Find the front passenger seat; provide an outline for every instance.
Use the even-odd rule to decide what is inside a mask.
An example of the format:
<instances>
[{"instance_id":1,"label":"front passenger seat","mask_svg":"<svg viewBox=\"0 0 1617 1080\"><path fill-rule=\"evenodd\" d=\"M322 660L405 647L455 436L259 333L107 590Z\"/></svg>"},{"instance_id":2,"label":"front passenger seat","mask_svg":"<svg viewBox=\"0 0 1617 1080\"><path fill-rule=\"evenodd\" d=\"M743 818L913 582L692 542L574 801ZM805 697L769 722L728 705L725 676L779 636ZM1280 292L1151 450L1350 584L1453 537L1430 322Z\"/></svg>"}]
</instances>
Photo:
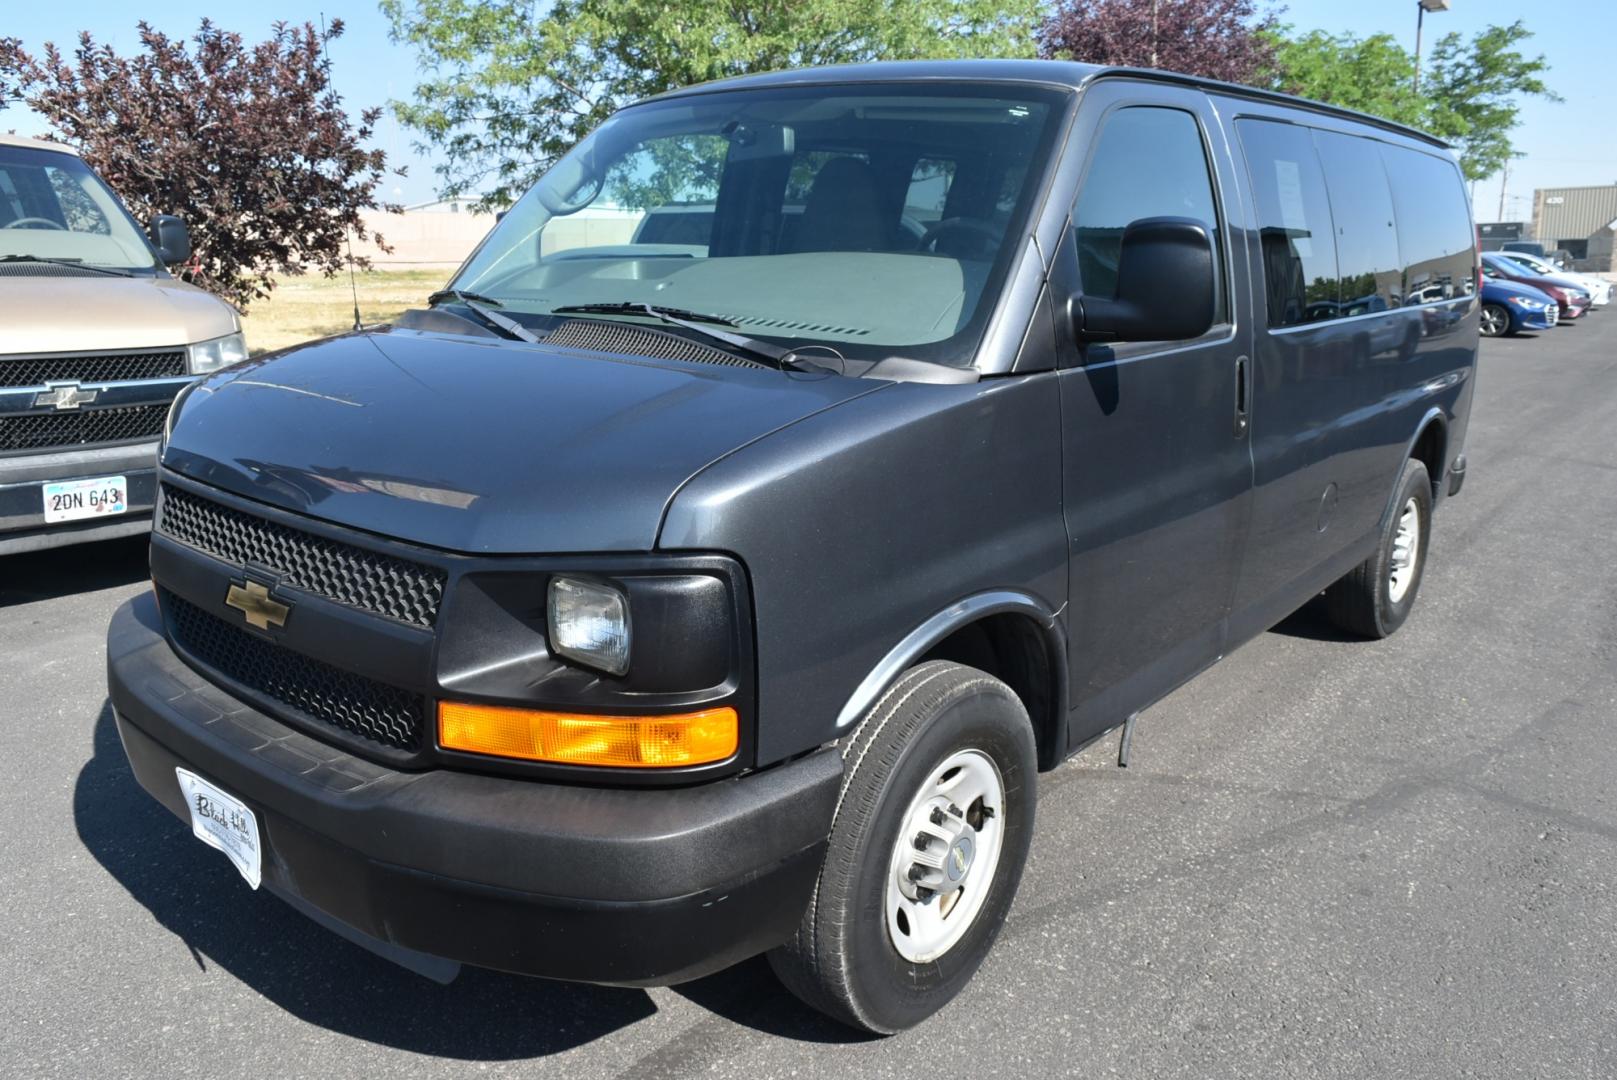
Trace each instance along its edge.
<instances>
[{"instance_id":1,"label":"front passenger seat","mask_svg":"<svg viewBox=\"0 0 1617 1080\"><path fill-rule=\"evenodd\" d=\"M839 156L826 161L816 173L807 197L797 232L796 250L800 252L835 251L877 251L891 249L887 220L881 210L875 173L869 164L855 157Z\"/></svg>"}]
</instances>

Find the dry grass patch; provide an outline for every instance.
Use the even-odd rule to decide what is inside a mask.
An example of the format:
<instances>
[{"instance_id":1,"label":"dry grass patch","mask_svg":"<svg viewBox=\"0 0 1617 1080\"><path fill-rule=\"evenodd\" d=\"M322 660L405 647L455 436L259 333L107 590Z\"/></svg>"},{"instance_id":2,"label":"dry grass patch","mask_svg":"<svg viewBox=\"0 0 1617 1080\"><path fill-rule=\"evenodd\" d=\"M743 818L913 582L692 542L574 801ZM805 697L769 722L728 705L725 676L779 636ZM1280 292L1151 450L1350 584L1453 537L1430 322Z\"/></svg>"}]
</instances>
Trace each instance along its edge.
<instances>
[{"instance_id":1,"label":"dry grass patch","mask_svg":"<svg viewBox=\"0 0 1617 1080\"><path fill-rule=\"evenodd\" d=\"M347 273L329 279L317 274L281 277L271 297L255 302L241 320L249 349L253 355L349 331L353 326L353 300ZM450 267L428 269L374 270L356 274L360 313L365 325L390 321L408 308L422 306L428 294L444 286L453 271Z\"/></svg>"}]
</instances>

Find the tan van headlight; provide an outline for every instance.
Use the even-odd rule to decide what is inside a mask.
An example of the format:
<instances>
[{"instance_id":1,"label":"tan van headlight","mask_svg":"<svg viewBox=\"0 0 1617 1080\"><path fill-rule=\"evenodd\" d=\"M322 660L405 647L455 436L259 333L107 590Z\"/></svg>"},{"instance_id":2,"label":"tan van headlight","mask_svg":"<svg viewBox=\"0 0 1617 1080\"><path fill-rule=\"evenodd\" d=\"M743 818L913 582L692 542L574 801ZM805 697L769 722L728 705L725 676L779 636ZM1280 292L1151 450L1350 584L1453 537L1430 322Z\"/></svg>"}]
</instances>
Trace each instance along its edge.
<instances>
[{"instance_id":1,"label":"tan van headlight","mask_svg":"<svg viewBox=\"0 0 1617 1080\"><path fill-rule=\"evenodd\" d=\"M238 332L215 339L190 345L188 349L188 362L191 373L199 375L213 372L246 359L247 354L243 333Z\"/></svg>"}]
</instances>

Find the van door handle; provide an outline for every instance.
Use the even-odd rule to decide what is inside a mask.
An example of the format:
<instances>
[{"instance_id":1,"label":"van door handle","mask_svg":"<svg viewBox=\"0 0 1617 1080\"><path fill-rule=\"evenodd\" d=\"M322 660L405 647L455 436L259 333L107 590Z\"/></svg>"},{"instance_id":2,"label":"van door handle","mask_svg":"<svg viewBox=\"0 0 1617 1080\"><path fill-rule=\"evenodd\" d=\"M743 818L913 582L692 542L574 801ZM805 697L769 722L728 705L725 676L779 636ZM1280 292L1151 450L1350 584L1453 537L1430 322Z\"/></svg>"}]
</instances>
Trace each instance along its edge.
<instances>
[{"instance_id":1,"label":"van door handle","mask_svg":"<svg viewBox=\"0 0 1617 1080\"><path fill-rule=\"evenodd\" d=\"M1248 409L1248 371L1249 361L1247 356L1239 355L1235 362L1235 405L1233 435L1238 438L1245 436L1249 426Z\"/></svg>"}]
</instances>

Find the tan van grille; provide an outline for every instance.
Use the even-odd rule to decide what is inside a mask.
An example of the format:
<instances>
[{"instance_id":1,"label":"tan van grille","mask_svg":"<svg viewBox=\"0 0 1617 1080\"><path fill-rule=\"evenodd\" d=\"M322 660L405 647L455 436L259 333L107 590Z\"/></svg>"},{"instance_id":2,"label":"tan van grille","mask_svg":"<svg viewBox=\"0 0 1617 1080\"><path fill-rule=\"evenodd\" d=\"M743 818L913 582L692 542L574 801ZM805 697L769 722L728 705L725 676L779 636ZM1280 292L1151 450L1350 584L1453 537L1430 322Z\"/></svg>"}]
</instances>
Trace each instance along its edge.
<instances>
[{"instance_id":1,"label":"tan van grille","mask_svg":"<svg viewBox=\"0 0 1617 1080\"><path fill-rule=\"evenodd\" d=\"M0 416L0 452L59 449L64 450L91 446L157 438L161 432L170 405L166 402L155 404Z\"/></svg>"},{"instance_id":2,"label":"tan van grille","mask_svg":"<svg viewBox=\"0 0 1617 1080\"><path fill-rule=\"evenodd\" d=\"M185 350L88 354L53 354L22 356L0 356L0 387L35 387L54 381L75 381L83 383L126 381L181 377L187 374Z\"/></svg>"}]
</instances>

